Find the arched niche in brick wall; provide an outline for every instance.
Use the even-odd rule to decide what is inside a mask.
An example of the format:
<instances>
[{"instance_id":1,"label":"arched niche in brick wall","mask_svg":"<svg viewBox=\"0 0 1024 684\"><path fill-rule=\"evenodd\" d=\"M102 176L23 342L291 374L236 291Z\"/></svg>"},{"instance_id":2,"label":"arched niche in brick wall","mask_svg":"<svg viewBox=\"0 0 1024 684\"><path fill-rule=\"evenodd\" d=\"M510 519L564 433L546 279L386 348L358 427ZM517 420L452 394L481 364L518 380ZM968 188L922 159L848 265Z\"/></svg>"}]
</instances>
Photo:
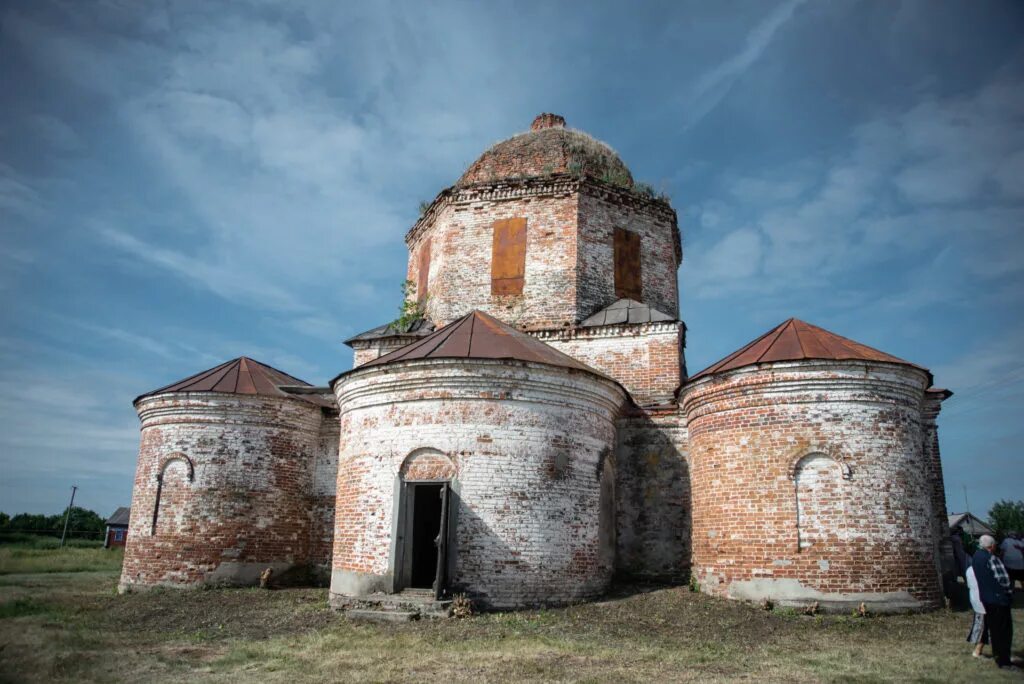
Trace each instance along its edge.
<instances>
[{"instance_id":1,"label":"arched niche in brick wall","mask_svg":"<svg viewBox=\"0 0 1024 684\"><path fill-rule=\"evenodd\" d=\"M172 454L163 461L157 472L157 487L152 519L151 534L155 536L165 534L172 535L180 533L184 525L184 515L191 488L191 484L194 480L194 464L185 454Z\"/></svg>"},{"instance_id":2,"label":"arched niche in brick wall","mask_svg":"<svg viewBox=\"0 0 1024 684\"><path fill-rule=\"evenodd\" d=\"M848 464L827 453L816 451L802 456L792 466L790 474L794 482L798 551L803 551L837 536L845 527L846 499L846 481L850 479L850 470Z\"/></svg>"},{"instance_id":3,"label":"arched niche in brick wall","mask_svg":"<svg viewBox=\"0 0 1024 684\"><path fill-rule=\"evenodd\" d=\"M406 456L401 466L399 473L402 480L406 482L425 481L436 481L451 480L455 478L457 471L454 463L447 455L436 449L427 447L416 449Z\"/></svg>"}]
</instances>

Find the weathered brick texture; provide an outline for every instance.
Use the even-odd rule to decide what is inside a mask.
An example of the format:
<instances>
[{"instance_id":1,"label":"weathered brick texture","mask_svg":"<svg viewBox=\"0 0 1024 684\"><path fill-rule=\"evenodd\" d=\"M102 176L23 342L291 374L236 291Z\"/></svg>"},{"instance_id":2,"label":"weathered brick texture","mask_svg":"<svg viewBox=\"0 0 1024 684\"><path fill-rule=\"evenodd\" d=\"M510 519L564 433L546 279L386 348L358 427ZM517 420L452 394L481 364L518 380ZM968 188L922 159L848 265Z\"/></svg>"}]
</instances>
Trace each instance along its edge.
<instances>
[{"instance_id":1,"label":"weathered brick texture","mask_svg":"<svg viewBox=\"0 0 1024 684\"><path fill-rule=\"evenodd\" d=\"M381 356L392 352L416 341L421 338L410 336L399 336L398 335L370 340L358 340L351 343L354 352L353 367L358 367Z\"/></svg>"},{"instance_id":2,"label":"weathered brick texture","mask_svg":"<svg viewBox=\"0 0 1024 684\"><path fill-rule=\"evenodd\" d=\"M678 407L670 406L653 410L635 410L617 421L616 462L618 466L617 493L617 517L618 543L617 572L624 577L656 580L679 581L686 577L690 568L690 533L692 512L688 455L689 448L685 419Z\"/></svg>"},{"instance_id":3,"label":"weathered brick texture","mask_svg":"<svg viewBox=\"0 0 1024 684\"><path fill-rule=\"evenodd\" d=\"M634 325L618 325L531 332L533 336L617 380L628 390L636 403L646 405L671 403L682 380L683 362L682 354L685 328L681 322L662 322Z\"/></svg>"},{"instance_id":4,"label":"weathered brick texture","mask_svg":"<svg viewBox=\"0 0 1024 684\"><path fill-rule=\"evenodd\" d=\"M668 314L678 316L677 271L681 258L680 241L675 213L668 204L609 184L557 174L548 177L503 181L450 189L442 193L406 237L410 252L407 279L421 283L420 269L425 263L418 254L430 243L427 314L434 323L444 324L478 308L523 330L568 328L618 299L614 290L613 233L616 226L640 234L643 293L643 301ZM524 287L521 295L491 294L491 258L494 221L525 217L527 238Z\"/></svg>"},{"instance_id":5,"label":"weathered brick texture","mask_svg":"<svg viewBox=\"0 0 1024 684\"><path fill-rule=\"evenodd\" d=\"M318 569L330 577L332 605L343 606L353 596L402 588L401 523L407 482L421 492L437 492L427 481L452 483L448 589L467 592L482 605L503 608L565 603L600 595L615 571L623 576L681 581L691 572L705 591L721 596L848 608L864 601L874 610L932 607L938 604L940 570L949 575L945 504L936 420L946 392L926 389L931 377L923 369L884 361L776 361L697 378L675 394L685 375L685 327L681 321L579 327L582 321L626 295L678 320L678 270L683 253L676 213L668 203L639 190L622 160L605 144L565 127L561 116L541 114L530 132L496 144L435 200L407 234L409 281L417 284L416 299L425 303L427 320L388 337L378 328L352 339L355 369L334 384L340 414L293 397L167 393L138 400L142 435L121 588L255 582L262 570ZM489 313L606 375L517 361L438 358L359 368L476 309ZM771 359L808 352L797 339ZM820 343L812 354L836 355Z\"/></svg>"},{"instance_id":6,"label":"weathered brick texture","mask_svg":"<svg viewBox=\"0 0 1024 684\"><path fill-rule=\"evenodd\" d=\"M323 409L298 399L210 393L171 393L144 398L136 404L143 427L133 494L130 529L120 585L122 589L159 585L190 586L207 583L252 584L266 567L272 567L278 577L324 563L331 527L325 532L317 526L331 523L333 507L325 507L326 500L333 500L330 482L334 460L331 444L337 433L329 429L321 433Z\"/></svg>"},{"instance_id":7,"label":"weathered brick texture","mask_svg":"<svg viewBox=\"0 0 1024 684\"><path fill-rule=\"evenodd\" d=\"M349 596L393 589L398 484L402 475L428 479L453 473L455 515L451 536L450 584L453 590L467 592L483 605L505 608L568 602L599 595L609 583L614 564L612 516L600 511L612 507L614 420L626 396L618 386L591 373L518 362L461 359L418 361L354 371L335 384L342 418L331 600L339 605ZM607 500L601 500L602 476Z\"/></svg>"},{"instance_id":8,"label":"weathered brick texture","mask_svg":"<svg viewBox=\"0 0 1024 684\"><path fill-rule=\"evenodd\" d=\"M934 550L934 490L927 457L923 452L922 410L927 374L919 369L891 364L804 361L761 365L702 379L685 388L682 399L688 425L693 509L693 571L705 592L736 598L771 598L778 601L844 607L864 601L877 610L935 607L941 597Z\"/></svg>"},{"instance_id":9,"label":"weathered brick texture","mask_svg":"<svg viewBox=\"0 0 1024 684\"><path fill-rule=\"evenodd\" d=\"M932 523L936 562L937 566L949 593L954 590L959 572L949 537L948 516L945 497L944 480L939 447L937 419L941 409L941 403L951 394L943 390L929 390L925 395L922 410L922 433L923 443L922 450L925 461L926 473L930 487L930 493L932 508Z\"/></svg>"}]
</instances>

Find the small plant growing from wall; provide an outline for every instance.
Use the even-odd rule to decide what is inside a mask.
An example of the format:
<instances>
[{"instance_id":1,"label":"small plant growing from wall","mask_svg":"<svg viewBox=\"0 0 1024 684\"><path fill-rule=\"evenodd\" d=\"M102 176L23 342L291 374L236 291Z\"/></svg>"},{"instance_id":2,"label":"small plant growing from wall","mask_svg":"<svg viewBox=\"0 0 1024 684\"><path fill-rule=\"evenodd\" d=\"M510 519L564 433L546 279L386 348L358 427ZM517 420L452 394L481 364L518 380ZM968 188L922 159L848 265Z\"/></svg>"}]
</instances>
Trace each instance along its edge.
<instances>
[{"instance_id":1,"label":"small plant growing from wall","mask_svg":"<svg viewBox=\"0 0 1024 684\"><path fill-rule=\"evenodd\" d=\"M659 200L667 203L671 199L667 192L656 190L653 186L648 183L642 182L638 182L634 184L634 191L651 199Z\"/></svg>"},{"instance_id":2,"label":"small plant growing from wall","mask_svg":"<svg viewBox=\"0 0 1024 684\"><path fill-rule=\"evenodd\" d=\"M405 280L401 286L403 298L399 310L399 316L391 325L400 333L408 332L416 322L425 319L428 296L419 301L416 295L416 284L410 280Z\"/></svg>"},{"instance_id":3,"label":"small plant growing from wall","mask_svg":"<svg viewBox=\"0 0 1024 684\"><path fill-rule=\"evenodd\" d=\"M418 206L419 212L420 217L423 217L431 207L432 203L428 201L421 201Z\"/></svg>"},{"instance_id":4,"label":"small plant growing from wall","mask_svg":"<svg viewBox=\"0 0 1024 684\"><path fill-rule=\"evenodd\" d=\"M689 591L697 593L700 591L700 586L696 576L691 573L689 579Z\"/></svg>"}]
</instances>

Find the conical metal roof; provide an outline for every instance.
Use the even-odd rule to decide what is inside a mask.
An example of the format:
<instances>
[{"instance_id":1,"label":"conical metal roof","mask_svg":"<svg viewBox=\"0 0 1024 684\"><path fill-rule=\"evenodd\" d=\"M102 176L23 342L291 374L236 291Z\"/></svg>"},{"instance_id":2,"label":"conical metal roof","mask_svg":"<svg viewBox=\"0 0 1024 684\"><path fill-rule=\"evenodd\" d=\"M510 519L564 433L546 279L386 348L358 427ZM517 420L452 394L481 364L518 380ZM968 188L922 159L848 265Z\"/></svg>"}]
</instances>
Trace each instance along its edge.
<instances>
[{"instance_id":1,"label":"conical metal roof","mask_svg":"<svg viewBox=\"0 0 1024 684\"><path fill-rule=\"evenodd\" d=\"M297 386L312 387L309 383L262 363L244 356L229 361L171 384L141 395L135 399L135 403L143 398L160 394L180 392L206 392L300 398L308 401L312 395L294 395L279 389L283 386Z\"/></svg>"},{"instance_id":2,"label":"conical metal roof","mask_svg":"<svg viewBox=\"0 0 1024 684\"><path fill-rule=\"evenodd\" d=\"M926 372L931 384L932 377L928 369L841 336L798 319L790 318L740 349L691 377L689 382L703 377L759 363L806 360L856 360L894 363L914 367Z\"/></svg>"},{"instance_id":3,"label":"conical metal roof","mask_svg":"<svg viewBox=\"0 0 1024 684\"><path fill-rule=\"evenodd\" d=\"M481 311L475 310L418 341L362 365L353 370L399 362L422 359L508 359L532 362L585 371L605 377L602 373Z\"/></svg>"}]
</instances>

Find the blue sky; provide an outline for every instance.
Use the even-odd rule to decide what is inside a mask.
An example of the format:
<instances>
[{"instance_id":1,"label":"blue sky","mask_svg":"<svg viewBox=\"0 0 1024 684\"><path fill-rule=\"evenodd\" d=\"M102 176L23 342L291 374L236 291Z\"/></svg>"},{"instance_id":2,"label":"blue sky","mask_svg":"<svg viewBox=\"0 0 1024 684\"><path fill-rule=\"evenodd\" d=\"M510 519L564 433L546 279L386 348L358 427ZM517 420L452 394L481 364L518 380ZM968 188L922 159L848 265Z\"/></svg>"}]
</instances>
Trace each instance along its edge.
<instances>
[{"instance_id":1,"label":"blue sky","mask_svg":"<svg viewBox=\"0 0 1024 684\"><path fill-rule=\"evenodd\" d=\"M672 194L686 249L680 285L690 370L702 368L793 315L933 369L938 384L956 391L939 420L950 510L963 511L963 486L975 511L1000 498L1024 498L1024 30L1024 7L1018 2L828 2L506 3L170 2L33 0L0 6L0 511L54 512L64 505L71 483L80 485L80 503L106 514L129 501L139 434L132 397L238 355L249 355L316 384L351 366L351 352L340 340L395 317L407 257L402 239L420 205L448 185L491 143L525 129L538 112L553 111L616 148L638 178Z\"/></svg>"}]
</instances>

